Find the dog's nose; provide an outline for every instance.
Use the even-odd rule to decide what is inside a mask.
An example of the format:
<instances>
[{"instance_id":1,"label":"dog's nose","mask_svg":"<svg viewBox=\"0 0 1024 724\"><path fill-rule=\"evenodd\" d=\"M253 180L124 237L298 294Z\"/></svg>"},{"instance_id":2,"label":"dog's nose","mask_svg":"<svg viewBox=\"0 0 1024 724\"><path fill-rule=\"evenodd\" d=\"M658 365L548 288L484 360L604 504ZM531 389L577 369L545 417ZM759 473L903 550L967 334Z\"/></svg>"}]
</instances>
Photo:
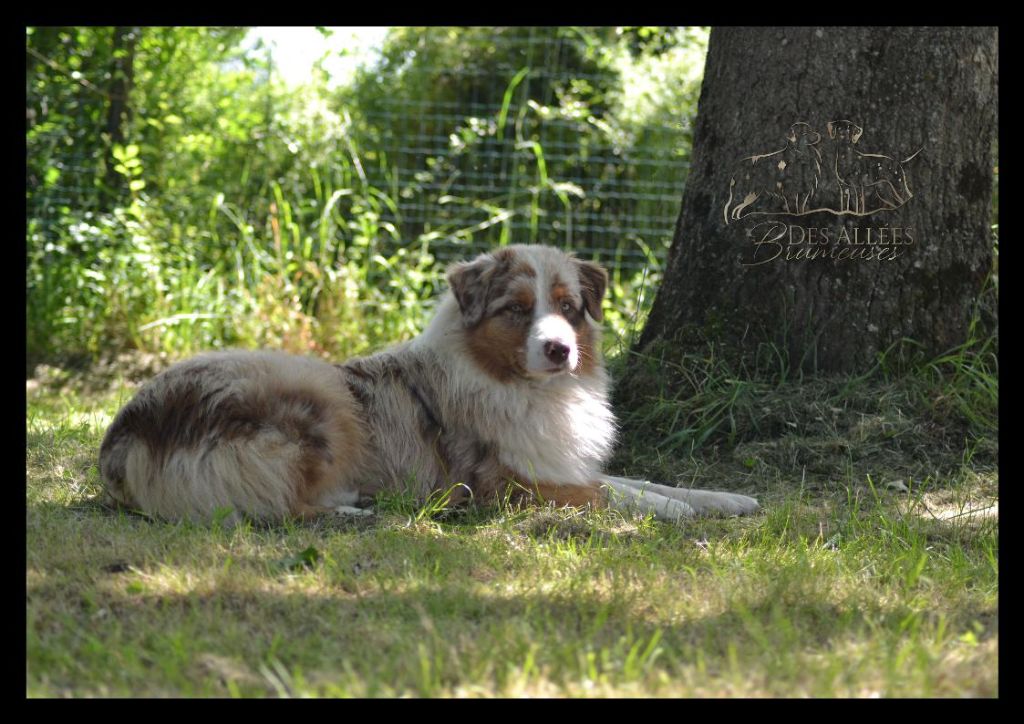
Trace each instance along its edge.
<instances>
[{"instance_id":1,"label":"dog's nose","mask_svg":"<svg viewBox=\"0 0 1024 724\"><path fill-rule=\"evenodd\" d=\"M544 346L544 352L548 359L557 364L563 363L568 359L570 348L566 345L556 341L547 341Z\"/></svg>"}]
</instances>

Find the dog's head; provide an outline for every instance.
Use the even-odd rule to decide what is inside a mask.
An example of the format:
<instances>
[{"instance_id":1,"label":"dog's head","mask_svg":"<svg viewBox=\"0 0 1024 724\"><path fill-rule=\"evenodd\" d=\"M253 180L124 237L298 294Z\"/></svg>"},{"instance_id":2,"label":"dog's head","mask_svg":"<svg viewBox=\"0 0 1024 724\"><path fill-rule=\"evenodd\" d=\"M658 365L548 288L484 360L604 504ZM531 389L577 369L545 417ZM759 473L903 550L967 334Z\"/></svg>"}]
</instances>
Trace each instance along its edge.
<instances>
[{"instance_id":1,"label":"dog's head","mask_svg":"<svg viewBox=\"0 0 1024 724\"><path fill-rule=\"evenodd\" d=\"M792 125L785 139L792 145L803 146L808 146L816 144L820 141L821 137L809 124L803 122L799 122Z\"/></svg>"},{"instance_id":2,"label":"dog's head","mask_svg":"<svg viewBox=\"0 0 1024 724\"><path fill-rule=\"evenodd\" d=\"M448 282L460 309L469 354L484 371L500 381L522 378L545 379L564 374L588 375L600 366L599 322L603 319L601 304L607 285L607 272L596 264L578 259L552 247L529 245L512 245L454 265L448 271Z\"/></svg>"},{"instance_id":3,"label":"dog's head","mask_svg":"<svg viewBox=\"0 0 1024 724\"><path fill-rule=\"evenodd\" d=\"M851 121L847 120L838 120L827 123L827 130L829 137L841 142L857 143L863 132L863 129Z\"/></svg>"}]
</instances>

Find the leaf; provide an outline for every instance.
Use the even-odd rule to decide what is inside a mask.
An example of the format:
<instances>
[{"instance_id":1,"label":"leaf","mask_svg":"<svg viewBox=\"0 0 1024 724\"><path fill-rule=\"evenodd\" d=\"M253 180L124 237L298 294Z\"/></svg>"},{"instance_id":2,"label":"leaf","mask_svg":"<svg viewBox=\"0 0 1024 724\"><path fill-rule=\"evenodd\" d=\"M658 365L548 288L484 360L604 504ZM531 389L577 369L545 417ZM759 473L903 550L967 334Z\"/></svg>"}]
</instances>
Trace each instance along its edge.
<instances>
[{"instance_id":1,"label":"leaf","mask_svg":"<svg viewBox=\"0 0 1024 724\"><path fill-rule=\"evenodd\" d=\"M976 635L971 631L967 631L958 638L960 642L972 647L976 647L978 644L978 640Z\"/></svg>"},{"instance_id":2,"label":"leaf","mask_svg":"<svg viewBox=\"0 0 1024 724\"><path fill-rule=\"evenodd\" d=\"M321 556L318 550L315 547L311 546L295 555L277 561L277 565L288 570L298 570L302 568L314 568Z\"/></svg>"}]
</instances>

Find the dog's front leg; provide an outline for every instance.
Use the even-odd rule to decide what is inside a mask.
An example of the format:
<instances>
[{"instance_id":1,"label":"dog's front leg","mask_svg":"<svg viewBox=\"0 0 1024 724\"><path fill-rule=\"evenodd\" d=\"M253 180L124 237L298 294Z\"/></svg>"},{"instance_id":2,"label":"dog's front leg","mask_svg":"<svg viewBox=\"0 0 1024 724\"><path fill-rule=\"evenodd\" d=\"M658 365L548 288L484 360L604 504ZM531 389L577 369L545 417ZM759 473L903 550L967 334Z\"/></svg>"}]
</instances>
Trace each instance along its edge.
<instances>
[{"instance_id":1,"label":"dog's front leg","mask_svg":"<svg viewBox=\"0 0 1024 724\"><path fill-rule=\"evenodd\" d=\"M323 492L312 504L301 501L296 503L293 513L303 518L314 519L319 516L331 514L345 516L367 516L373 513L372 509L355 507L360 497L358 491L346 488L337 488Z\"/></svg>"},{"instance_id":2,"label":"dog's front leg","mask_svg":"<svg viewBox=\"0 0 1024 724\"><path fill-rule=\"evenodd\" d=\"M683 501L675 500L651 491L642 491L630 486L623 486L603 478L599 481L586 484L573 484L538 482L517 486L522 491L528 492L539 503L559 506L609 508L633 512L652 513L657 519L673 521L694 516L694 510Z\"/></svg>"},{"instance_id":3,"label":"dog's front leg","mask_svg":"<svg viewBox=\"0 0 1024 724\"><path fill-rule=\"evenodd\" d=\"M676 521L696 516L696 510L685 501L664 495L648 487L630 485L625 479L602 476L601 486L606 490L608 507L631 512L652 513L657 520Z\"/></svg>"},{"instance_id":4,"label":"dog's front leg","mask_svg":"<svg viewBox=\"0 0 1024 724\"><path fill-rule=\"evenodd\" d=\"M664 497L685 503L693 512L700 515L714 513L729 515L742 515L756 512L760 507L756 499L745 495L718 491L709 491L680 488L652 483L650 481L604 475L602 479L605 483L618 489L628 489Z\"/></svg>"}]
</instances>

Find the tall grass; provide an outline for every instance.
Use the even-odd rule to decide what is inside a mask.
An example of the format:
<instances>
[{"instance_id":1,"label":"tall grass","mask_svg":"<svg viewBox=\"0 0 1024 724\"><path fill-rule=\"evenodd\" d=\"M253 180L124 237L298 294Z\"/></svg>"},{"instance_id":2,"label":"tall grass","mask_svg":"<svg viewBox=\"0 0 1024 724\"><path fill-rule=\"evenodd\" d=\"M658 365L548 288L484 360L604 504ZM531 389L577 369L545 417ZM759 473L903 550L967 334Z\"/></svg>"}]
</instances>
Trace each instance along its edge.
<instances>
[{"instance_id":1,"label":"tall grass","mask_svg":"<svg viewBox=\"0 0 1024 724\"><path fill-rule=\"evenodd\" d=\"M640 439L647 440L667 467L708 448L734 450L747 469L770 457L778 466L830 470L843 463L866 470L873 467L898 466L905 448L918 446L922 471L928 468L927 460L955 462L949 448L972 455L982 452L987 464L994 462L997 451L998 415L998 326L994 317L998 299L998 269L994 267L975 305L965 342L933 357L923 356L914 340L902 340L880 354L872 368L855 377L819 375L805 378L783 348L767 344L749 364L741 367L721 357L711 342L702 348L682 350L667 342L632 351L616 360L617 404L628 439L624 448L640 447Z\"/></svg>"},{"instance_id":2,"label":"tall grass","mask_svg":"<svg viewBox=\"0 0 1024 724\"><path fill-rule=\"evenodd\" d=\"M356 148L348 141L350 155L331 170L309 167L305 177L288 185L297 194L290 197L284 183L269 182L263 196L243 203L209 189L201 209L183 209L177 204L137 193L113 212L69 215L44 231L41 219L30 220L27 295L28 352L31 361L63 356L95 358L126 349L136 349L176 358L207 349L230 347L268 347L337 358L363 353L415 336L431 317L433 301L444 287L444 266L433 252L439 246L469 249L476 227L436 226L412 240L400 238L401 215L397 188L380 189L367 182ZM658 260L650 253L653 269L631 275L615 271L608 306L611 347L637 325L652 297L637 290L658 277ZM512 212L494 207L498 222ZM505 234L500 243L518 241ZM539 164L544 150L536 149Z\"/></svg>"}]
</instances>

